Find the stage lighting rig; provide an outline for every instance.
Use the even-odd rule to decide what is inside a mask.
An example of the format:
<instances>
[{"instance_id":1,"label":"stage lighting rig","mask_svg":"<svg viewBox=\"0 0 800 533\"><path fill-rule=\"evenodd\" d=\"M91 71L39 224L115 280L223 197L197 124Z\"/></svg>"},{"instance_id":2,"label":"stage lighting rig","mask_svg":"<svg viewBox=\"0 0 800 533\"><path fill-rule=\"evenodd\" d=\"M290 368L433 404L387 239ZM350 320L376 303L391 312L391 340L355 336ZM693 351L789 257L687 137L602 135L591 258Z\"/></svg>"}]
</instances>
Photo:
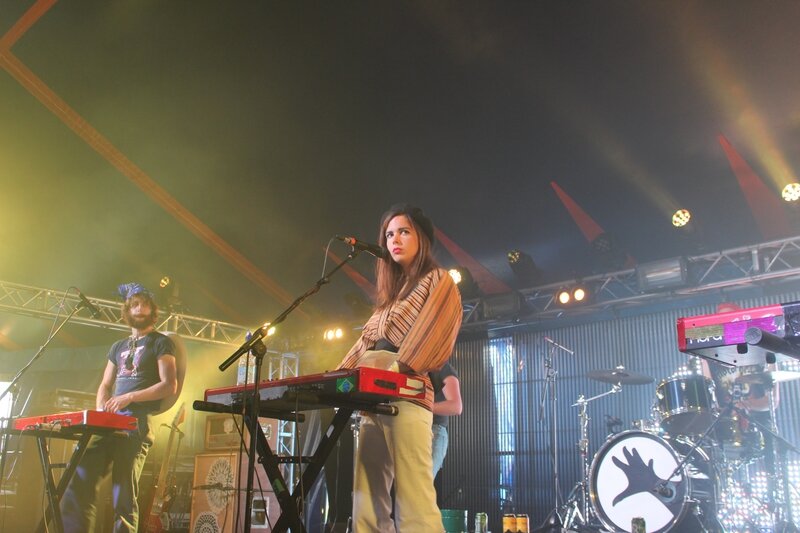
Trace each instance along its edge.
<instances>
[{"instance_id":1,"label":"stage lighting rig","mask_svg":"<svg viewBox=\"0 0 800 533\"><path fill-rule=\"evenodd\" d=\"M460 291L462 299L466 299L477 298L480 294L479 288L468 269L464 267L455 267L448 270L448 272Z\"/></svg>"},{"instance_id":2,"label":"stage lighting rig","mask_svg":"<svg viewBox=\"0 0 800 533\"><path fill-rule=\"evenodd\" d=\"M510 268L523 287L531 287L540 283L542 278L542 272L535 263L532 257L526 253L516 249L514 249L508 252L507 257Z\"/></svg>"}]
</instances>

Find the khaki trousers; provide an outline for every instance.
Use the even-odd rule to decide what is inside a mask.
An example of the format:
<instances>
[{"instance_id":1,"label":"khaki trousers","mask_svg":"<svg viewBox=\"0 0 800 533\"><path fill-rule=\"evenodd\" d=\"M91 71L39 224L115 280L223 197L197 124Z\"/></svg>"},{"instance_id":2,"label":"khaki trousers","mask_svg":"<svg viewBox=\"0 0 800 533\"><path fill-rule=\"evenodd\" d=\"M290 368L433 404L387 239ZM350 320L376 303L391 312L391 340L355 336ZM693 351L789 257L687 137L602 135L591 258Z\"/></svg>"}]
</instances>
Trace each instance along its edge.
<instances>
[{"instance_id":1,"label":"khaki trousers","mask_svg":"<svg viewBox=\"0 0 800 533\"><path fill-rule=\"evenodd\" d=\"M408 402L401 401L394 404L400 410L397 416L366 414L362 416L355 467L353 516L354 520L354 533L440 533L444 531L441 515L437 506L432 471L432 412ZM391 516L392 510L391 487L394 482L395 489L394 522Z\"/></svg>"}]
</instances>

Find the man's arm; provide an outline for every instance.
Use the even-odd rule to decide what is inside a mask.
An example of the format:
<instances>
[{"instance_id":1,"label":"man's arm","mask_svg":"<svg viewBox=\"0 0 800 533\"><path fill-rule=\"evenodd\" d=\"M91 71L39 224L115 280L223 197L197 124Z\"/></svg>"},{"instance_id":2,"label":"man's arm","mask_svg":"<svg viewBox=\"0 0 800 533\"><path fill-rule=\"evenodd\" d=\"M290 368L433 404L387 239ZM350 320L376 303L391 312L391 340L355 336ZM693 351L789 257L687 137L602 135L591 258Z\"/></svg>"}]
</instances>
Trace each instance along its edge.
<instances>
[{"instance_id":1,"label":"man's arm","mask_svg":"<svg viewBox=\"0 0 800 533\"><path fill-rule=\"evenodd\" d=\"M447 416L456 416L462 413L463 406L460 391L460 384L458 378L454 376L448 376L444 378L442 392L445 397L445 401L435 402L433 405L433 414Z\"/></svg>"},{"instance_id":2,"label":"man's arm","mask_svg":"<svg viewBox=\"0 0 800 533\"><path fill-rule=\"evenodd\" d=\"M169 354L165 354L158 358L159 382L145 389L130 392L109 398L105 404L105 411L117 412L134 402L156 401L175 393L177 389L176 364L174 355Z\"/></svg>"},{"instance_id":3,"label":"man's arm","mask_svg":"<svg viewBox=\"0 0 800 533\"><path fill-rule=\"evenodd\" d=\"M116 376L116 365L109 360L103 374L102 380L97 392L96 401L96 409L101 411L105 409L106 402L111 398Z\"/></svg>"}]
</instances>

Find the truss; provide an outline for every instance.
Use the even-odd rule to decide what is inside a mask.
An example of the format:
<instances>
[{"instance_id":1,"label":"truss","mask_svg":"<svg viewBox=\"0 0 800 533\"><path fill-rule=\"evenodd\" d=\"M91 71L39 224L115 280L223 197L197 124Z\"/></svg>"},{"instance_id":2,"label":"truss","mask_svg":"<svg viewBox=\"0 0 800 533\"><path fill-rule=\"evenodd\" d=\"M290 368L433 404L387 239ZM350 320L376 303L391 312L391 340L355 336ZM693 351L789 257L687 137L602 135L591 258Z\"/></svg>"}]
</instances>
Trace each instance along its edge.
<instances>
[{"instance_id":1,"label":"truss","mask_svg":"<svg viewBox=\"0 0 800 533\"><path fill-rule=\"evenodd\" d=\"M476 329L514 324L525 321L554 319L607 310L640 306L670 298L681 298L733 287L761 286L777 281L800 279L800 236L686 258L688 267L688 279L685 286L668 291L644 292L640 289L637 269L630 269L559 282L522 290L512 295L487 296L463 302L463 324L466 329ZM0 281L0 309L24 315L48 319L71 312L81 302L76 294ZM248 327L201 317L172 313L158 323L158 329L172 331L196 341L218 345L239 346L244 342ZM71 318L74 323L123 331L129 330L122 320L122 304L116 301L88 298L100 311L99 318L93 318L87 309L81 309ZM555 302L555 294L558 289L578 282L587 287L592 295L592 302L578 307L562 308ZM504 305L509 305L509 297L519 299L520 309L505 316L492 316L486 311L500 299L505 299ZM291 370L284 368L280 374L291 375Z\"/></svg>"},{"instance_id":2,"label":"truss","mask_svg":"<svg viewBox=\"0 0 800 533\"><path fill-rule=\"evenodd\" d=\"M80 299L74 291L65 292L0 281L0 310L45 319L53 319L58 315L65 316L79 305ZM240 346L244 341L248 328L230 323L182 314L171 313L157 324L157 329L164 331L173 331L186 338L201 342L220 345ZM122 304L116 301L88 298L99 309L100 315L94 319L86 308L82 308L71 319L72 323L123 331L129 331L129 327L122 321Z\"/></svg>"},{"instance_id":3,"label":"truss","mask_svg":"<svg viewBox=\"0 0 800 533\"><path fill-rule=\"evenodd\" d=\"M785 239L686 258L688 274L685 286L670 291L644 292L640 288L637 268L554 283L519 291L517 296L521 309L515 316L492 318L487 311L500 297L489 296L464 302L463 322L467 329L497 326L533 319L537 320L559 318L611 309L639 306L670 298L687 297L726 288L764 285L777 280L785 281L800 277L800 236ZM571 308L560 307L555 300L555 294L561 288L579 283L588 288L593 298L588 304Z\"/></svg>"}]
</instances>

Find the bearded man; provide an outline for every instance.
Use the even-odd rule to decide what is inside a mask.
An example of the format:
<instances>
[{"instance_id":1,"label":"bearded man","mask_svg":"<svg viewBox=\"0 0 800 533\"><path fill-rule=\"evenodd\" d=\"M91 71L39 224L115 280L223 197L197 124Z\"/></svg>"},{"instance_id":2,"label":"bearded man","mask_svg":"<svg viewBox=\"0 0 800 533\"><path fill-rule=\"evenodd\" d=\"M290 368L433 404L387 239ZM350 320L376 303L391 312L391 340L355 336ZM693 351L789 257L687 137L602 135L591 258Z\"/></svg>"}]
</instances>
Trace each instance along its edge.
<instances>
[{"instance_id":1,"label":"bearded man","mask_svg":"<svg viewBox=\"0 0 800 533\"><path fill-rule=\"evenodd\" d=\"M108 352L106 367L96 397L96 409L137 417L139 429L121 434L94 435L89 442L86 452L66 490L61 502L64 531L68 533L85 533L93 530L96 512L97 487L104 476L111 470L115 533L136 533L138 525L138 483L147 454L153 442L154 433L149 419L159 408L162 399L176 393L177 386L175 348L170 338L154 330L159 311L151 293L140 284L130 283L119 286L119 292L125 301L122 312L123 320L132 328L130 337L117 341Z\"/></svg>"}]
</instances>

